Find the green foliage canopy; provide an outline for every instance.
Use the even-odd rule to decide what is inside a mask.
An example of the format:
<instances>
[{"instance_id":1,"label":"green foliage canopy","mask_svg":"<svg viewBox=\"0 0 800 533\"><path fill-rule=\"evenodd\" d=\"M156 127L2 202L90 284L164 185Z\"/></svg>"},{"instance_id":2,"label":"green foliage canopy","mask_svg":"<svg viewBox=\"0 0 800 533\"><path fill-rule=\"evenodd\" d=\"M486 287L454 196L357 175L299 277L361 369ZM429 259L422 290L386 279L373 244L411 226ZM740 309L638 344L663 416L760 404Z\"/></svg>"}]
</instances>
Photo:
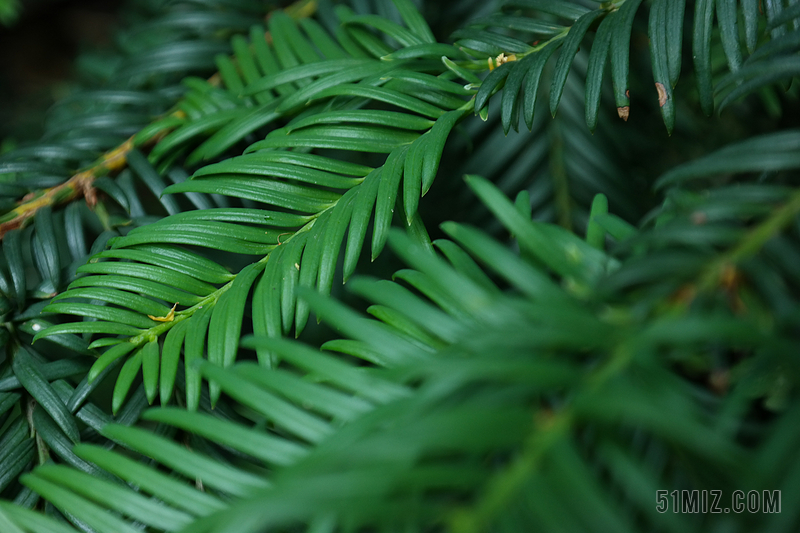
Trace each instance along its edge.
<instances>
[{"instance_id":1,"label":"green foliage canopy","mask_svg":"<svg viewBox=\"0 0 800 533\"><path fill-rule=\"evenodd\" d=\"M303 1L264 17L260 2L135 2L114 74L98 89L79 91L56 106L44 140L0 156L3 205L0 280L6 349L0 372L0 525L11 531L158 531L217 532L377 530L703 531L724 526L734 531L791 531L796 525L797 416L798 264L800 133L794 121L800 12L795 3L741 1L509 1L484 13L469 2L443 6L440 25L454 31L442 38L410 0L341 3ZM783 512L725 516L658 513L657 490L782 491ZM340 336L315 347L287 339L304 333L312 312ZM347 282L351 291L368 303L369 318L330 297L338 277ZM393 280L361 261L366 244L372 260L390 261ZM698 147L710 115L722 110L714 136ZM551 120L535 105L546 86Z\"/></svg>"}]
</instances>

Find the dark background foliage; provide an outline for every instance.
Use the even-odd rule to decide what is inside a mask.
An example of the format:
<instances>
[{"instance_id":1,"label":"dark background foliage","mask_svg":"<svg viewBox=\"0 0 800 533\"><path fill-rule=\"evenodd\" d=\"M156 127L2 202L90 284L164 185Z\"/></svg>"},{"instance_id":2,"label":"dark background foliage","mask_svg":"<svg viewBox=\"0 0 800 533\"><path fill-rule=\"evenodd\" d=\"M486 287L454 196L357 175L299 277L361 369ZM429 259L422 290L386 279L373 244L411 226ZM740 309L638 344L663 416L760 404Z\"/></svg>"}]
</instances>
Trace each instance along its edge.
<instances>
[{"instance_id":1,"label":"dark background foliage","mask_svg":"<svg viewBox=\"0 0 800 533\"><path fill-rule=\"evenodd\" d=\"M0 161L0 314L0 531L21 532L499 531L795 531L800 520L798 360L800 238L798 52L800 13L797 2L520 0L500 3L361 0L271 5L241 0L137 0L123 4L31 3L3 34L4 146ZM720 491L725 508L734 490L781 493L780 513L659 512L658 489L673 507L681 491Z\"/></svg>"},{"instance_id":2,"label":"dark background foliage","mask_svg":"<svg viewBox=\"0 0 800 533\"><path fill-rule=\"evenodd\" d=\"M32 0L18 6L17 18L0 27L0 89L3 104L0 108L0 139L11 138L16 143L35 139L41 135L45 112L58 98L64 96L75 82L90 75L88 63L91 51L98 54L110 48L122 1L76 1ZM83 62L76 64L75 60L83 52Z\"/></svg>"}]
</instances>

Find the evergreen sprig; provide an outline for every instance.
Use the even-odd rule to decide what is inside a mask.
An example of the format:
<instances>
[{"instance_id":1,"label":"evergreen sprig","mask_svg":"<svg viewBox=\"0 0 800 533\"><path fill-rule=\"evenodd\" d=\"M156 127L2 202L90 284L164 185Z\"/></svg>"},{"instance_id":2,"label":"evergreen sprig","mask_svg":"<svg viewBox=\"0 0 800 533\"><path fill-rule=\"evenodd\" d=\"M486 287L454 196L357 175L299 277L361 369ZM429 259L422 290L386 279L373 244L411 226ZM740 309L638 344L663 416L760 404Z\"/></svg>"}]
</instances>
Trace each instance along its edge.
<instances>
[{"instance_id":1,"label":"evergreen sprig","mask_svg":"<svg viewBox=\"0 0 800 533\"><path fill-rule=\"evenodd\" d=\"M44 140L0 156L3 243L0 282L6 351L0 362L0 510L0 525L12 532L141 531L228 532L303 530L618 531L792 531L798 522L792 473L797 469L797 299L799 134L788 110L796 108L797 9L778 2L729 1L510 1L483 12L466 2L442 7L448 38L409 0L342 3L302 1L266 15L258 2L203 1L133 3L133 25L119 37L121 54L101 89L79 91L56 106ZM661 514L655 505L657 489L781 492L781 514ZM286 338L304 333L312 312L341 335L315 348ZM370 319L331 297L337 279L369 304ZM364 277L387 274L360 261L365 244L373 261L390 262L393 280ZM540 88L546 87L553 121L535 110ZM696 91L678 84L689 53ZM711 121L720 127L700 145L708 114L731 108ZM663 120L669 140L630 109ZM614 107L624 122L599 118ZM383 252L387 242L408 269ZM520 113L531 134L518 133Z\"/></svg>"}]
</instances>

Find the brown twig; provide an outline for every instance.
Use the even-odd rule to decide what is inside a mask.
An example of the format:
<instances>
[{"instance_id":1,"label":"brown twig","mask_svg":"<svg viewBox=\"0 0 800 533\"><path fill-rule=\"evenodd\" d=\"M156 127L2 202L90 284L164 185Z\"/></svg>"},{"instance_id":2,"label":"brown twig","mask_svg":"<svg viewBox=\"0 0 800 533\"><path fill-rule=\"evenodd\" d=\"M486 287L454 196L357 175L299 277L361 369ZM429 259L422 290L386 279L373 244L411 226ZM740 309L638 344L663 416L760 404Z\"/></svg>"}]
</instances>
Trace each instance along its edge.
<instances>
[{"instance_id":1,"label":"brown twig","mask_svg":"<svg viewBox=\"0 0 800 533\"><path fill-rule=\"evenodd\" d=\"M88 205L93 208L97 201L96 191L93 186L94 180L111 172L117 172L124 168L127 163L127 156L134 147L133 136L115 148L107 152L92 166L73 175L70 179L63 183L45 190L40 193L32 193L23 198L20 204L4 216L10 219L0 224L0 240L8 231L24 227L34 216L38 210L46 206L52 206L62 204L80 197L85 197Z\"/></svg>"}]
</instances>

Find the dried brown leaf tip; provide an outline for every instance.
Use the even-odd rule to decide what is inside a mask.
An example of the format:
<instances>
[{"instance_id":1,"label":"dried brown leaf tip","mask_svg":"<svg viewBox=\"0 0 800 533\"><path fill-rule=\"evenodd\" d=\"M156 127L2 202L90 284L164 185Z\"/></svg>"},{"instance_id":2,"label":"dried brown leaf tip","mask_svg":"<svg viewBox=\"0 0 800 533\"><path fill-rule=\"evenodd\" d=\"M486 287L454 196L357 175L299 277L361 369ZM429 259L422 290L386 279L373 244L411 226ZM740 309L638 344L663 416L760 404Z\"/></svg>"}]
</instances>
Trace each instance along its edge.
<instances>
[{"instance_id":1,"label":"dried brown leaf tip","mask_svg":"<svg viewBox=\"0 0 800 533\"><path fill-rule=\"evenodd\" d=\"M663 107L666 103L668 98L666 90L663 84L656 82L655 84L658 94L658 98L660 107Z\"/></svg>"},{"instance_id":2,"label":"dried brown leaf tip","mask_svg":"<svg viewBox=\"0 0 800 533\"><path fill-rule=\"evenodd\" d=\"M692 223L696 225L701 225L706 223L708 217L704 212L700 211L695 211L690 216Z\"/></svg>"},{"instance_id":3,"label":"dried brown leaf tip","mask_svg":"<svg viewBox=\"0 0 800 533\"><path fill-rule=\"evenodd\" d=\"M675 294L672 295L671 300L674 303L680 305L689 305L693 301L697 294L697 290L695 286L690 284L687 284L678 289Z\"/></svg>"},{"instance_id":4,"label":"dried brown leaf tip","mask_svg":"<svg viewBox=\"0 0 800 533\"><path fill-rule=\"evenodd\" d=\"M741 313L746 312L747 308L740 295L739 290L744 282L744 277L739 269L734 264L727 264L723 266L719 275L720 285L727 294L730 306L733 311L737 313Z\"/></svg>"},{"instance_id":5,"label":"dried brown leaf tip","mask_svg":"<svg viewBox=\"0 0 800 533\"><path fill-rule=\"evenodd\" d=\"M730 372L726 369L716 369L710 373L708 380L710 386L713 391L714 392L719 395L725 395L729 388L731 379Z\"/></svg>"},{"instance_id":6,"label":"dried brown leaf tip","mask_svg":"<svg viewBox=\"0 0 800 533\"><path fill-rule=\"evenodd\" d=\"M627 121L629 116L629 110L630 110L629 106L622 106L617 108L617 110L619 117L623 119L625 121Z\"/></svg>"}]
</instances>

